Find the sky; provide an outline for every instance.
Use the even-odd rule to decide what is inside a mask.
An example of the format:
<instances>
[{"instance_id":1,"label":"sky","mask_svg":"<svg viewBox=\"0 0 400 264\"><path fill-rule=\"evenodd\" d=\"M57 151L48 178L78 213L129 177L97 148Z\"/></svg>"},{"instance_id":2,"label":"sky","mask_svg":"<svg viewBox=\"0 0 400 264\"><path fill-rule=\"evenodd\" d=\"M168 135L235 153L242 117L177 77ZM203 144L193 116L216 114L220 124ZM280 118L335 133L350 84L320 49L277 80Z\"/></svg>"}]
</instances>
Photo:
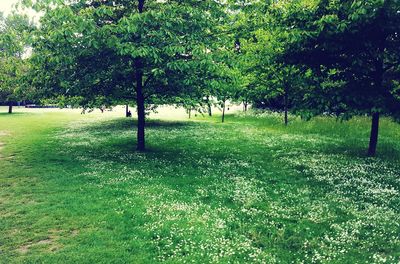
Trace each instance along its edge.
<instances>
[{"instance_id":1,"label":"sky","mask_svg":"<svg viewBox=\"0 0 400 264\"><path fill-rule=\"evenodd\" d=\"M19 2L19 0L0 0L0 12L4 13L5 16L9 15L13 9L13 6ZM34 22L38 22L40 15L38 15L38 13L33 10L24 10L20 13L26 14L31 18L32 18Z\"/></svg>"},{"instance_id":2,"label":"sky","mask_svg":"<svg viewBox=\"0 0 400 264\"><path fill-rule=\"evenodd\" d=\"M8 14L11 12L12 6L12 5L17 3L19 1L17 0L0 0L0 12L2 12L7 15Z\"/></svg>"},{"instance_id":3,"label":"sky","mask_svg":"<svg viewBox=\"0 0 400 264\"><path fill-rule=\"evenodd\" d=\"M14 5L20 0L0 0L0 12L4 13L6 16L10 14L13 8L13 4ZM33 19L33 21L37 22L39 17L38 13L32 10L24 10L22 13L26 14ZM25 57L25 58L30 56L31 52L31 51L29 48L23 56Z\"/></svg>"}]
</instances>

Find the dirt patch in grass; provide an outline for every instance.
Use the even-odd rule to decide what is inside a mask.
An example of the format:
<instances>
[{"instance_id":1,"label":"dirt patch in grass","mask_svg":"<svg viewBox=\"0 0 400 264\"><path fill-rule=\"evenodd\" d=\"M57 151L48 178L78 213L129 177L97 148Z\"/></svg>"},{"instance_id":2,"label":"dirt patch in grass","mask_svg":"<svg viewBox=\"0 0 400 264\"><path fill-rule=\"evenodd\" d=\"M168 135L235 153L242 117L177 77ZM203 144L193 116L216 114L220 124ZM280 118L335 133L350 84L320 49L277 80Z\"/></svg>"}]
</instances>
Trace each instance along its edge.
<instances>
[{"instance_id":1,"label":"dirt patch in grass","mask_svg":"<svg viewBox=\"0 0 400 264\"><path fill-rule=\"evenodd\" d=\"M4 150L5 144L2 142L0 142L0 160L10 160L14 159L16 155L14 154L10 154L12 155L4 156L2 153L3 148Z\"/></svg>"},{"instance_id":2,"label":"dirt patch in grass","mask_svg":"<svg viewBox=\"0 0 400 264\"><path fill-rule=\"evenodd\" d=\"M71 236L74 237L78 235L79 234L79 230L72 230L71 232Z\"/></svg>"},{"instance_id":3,"label":"dirt patch in grass","mask_svg":"<svg viewBox=\"0 0 400 264\"><path fill-rule=\"evenodd\" d=\"M48 252L55 252L61 249L62 248L62 244L58 243L57 240L61 237L65 236L66 235L70 237L75 237L79 234L79 230L75 229L68 231L67 232L62 230L56 229L50 229L48 232L49 234L47 238L37 241L32 241L25 244L16 249L16 251L20 254L27 254L31 249L36 247L45 246L43 250L43 251ZM20 232L19 230L15 229L11 231L14 233L12 234L16 234Z\"/></svg>"},{"instance_id":4,"label":"dirt patch in grass","mask_svg":"<svg viewBox=\"0 0 400 264\"><path fill-rule=\"evenodd\" d=\"M49 238L35 242L29 243L20 247L19 247L17 251L22 254L26 254L32 246L33 247L43 245L49 245L53 243L53 240L50 238Z\"/></svg>"},{"instance_id":5,"label":"dirt patch in grass","mask_svg":"<svg viewBox=\"0 0 400 264\"><path fill-rule=\"evenodd\" d=\"M33 242L33 241L19 247L16 251L21 254L25 254L29 252L32 247L46 246L44 251L50 252L54 252L60 249L62 247L61 246L57 241L59 237L58 233L62 232L60 230L52 229L53 230L49 230L50 235L46 238L38 241Z\"/></svg>"},{"instance_id":6,"label":"dirt patch in grass","mask_svg":"<svg viewBox=\"0 0 400 264\"><path fill-rule=\"evenodd\" d=\"M0 159L5 159L5 157L1 154L2 150L5 146L5 143L4 143L0 141ZM0 132L0 137L6 136L10 135L8 133L1 131Z\"/></svg>"},{"instance_id":7,"label":"dirt patch in grass","mask_svg":"<svg viewBox=\"0 0 400 264\"><path fill-rule=\"evenodd\" d=\"M6 159L5 158L2 154L2 151L5 145L3 142L0 142L0 160Z\"/></svg>"}]
</instances>

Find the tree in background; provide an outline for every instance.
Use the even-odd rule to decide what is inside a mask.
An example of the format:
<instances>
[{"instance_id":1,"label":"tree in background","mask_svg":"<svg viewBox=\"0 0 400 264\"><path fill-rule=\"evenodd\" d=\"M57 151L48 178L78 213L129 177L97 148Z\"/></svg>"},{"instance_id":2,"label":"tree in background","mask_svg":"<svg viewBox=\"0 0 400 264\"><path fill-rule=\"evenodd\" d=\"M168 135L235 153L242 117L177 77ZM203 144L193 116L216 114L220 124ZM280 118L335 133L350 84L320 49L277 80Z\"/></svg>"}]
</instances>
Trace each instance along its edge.
<instances>
[{"instance_id":1,"label":"tree in background","mask_svg":"<svg viewBox=\"0 0 400 264\"><path fill-rule=\"evenodd\" d=\"M264 89L265 86L259 84L257 76L258 72L256 72L258 66L255 61L257 54L253 53L255 50L249 50L247 44L250 42L257 42L256 33L257 31L267 25L265 22L265 15L269 6L269 1L245 0L230 0L228 13L229 13L230 22L227 28L228 34L232 40L232 44L236 56L233 57L235 65L235 67L240 70L237 72L240 76L242 84L236 89L235 100L243 104L243 110L247 112L248 106L251 102L260 98L260 90Z\"/></svg>"},{"instance_id":2,"label":"tree in background","mask_svg":"<svg viewBox=\"0 0 400 264\"><path fill-rule=\"evenodd\" d=\"M241 40L242 48L241 64L245 71L248 82L246 84L252 88L246 90L246 99L251 97L254 102L261 101L264 107L268 107L275 110L282 110L284 114L284 124L288 125L288 115L289 107L293 105L298 94L302 90L301 78L302 74L299 68L285 63L281 58L285 49L285 45L288 41L289 35L276 24L272 19L268 12L264 16L265 20L259 20L259 24L255 26L250 38Z\"/></svg>"},{"instance_id":3,"label":"tree in background","mask_svg":"<svg viewBox=\"0 0 400 264\"><path fill-rule=\"evenodd\" d=\"M6 102L9 106L8 112L11 114L13 110L13 104L23 98L24 77L28 70L28 66L27 61L22 58L27 49L28 35L32 28L32 26L28 18L25 16L14 14L5 17L0 12L0 102Z\"/></svg>"},{"instance_id":4,"label":"tree in background","mask_svg":"<svg viewBox=\"0 0 400 264\"><path fill-rule=\"evenodd\" d=\"M279 18L282 24L298 33L289 44L285 52L287 62L307 65L318 80L312 95L307 99L318 102L312 103L314 113L322 113L326 111L336 112L346 117L358 114L368 114L372 116L372 122L368 156L374 156L376 152L380 115L385 114L396 118L400 116L400 102L398 98L398 77L400 58L400 2L391 0L361 1L341 1L325 0L314 3L307 1L298 1L290 7L285 6L279 10L285 14Z\"/></svg>"},{"instance_id":5,"label":"tree in background","mask_svg":"<svg viewBox=\"0 0 400 264\"><path fill-rule=\"evenodd\" d=\"M236 38L235 46L238 54L238 64L244 79L244 84L236 96L244 105L244 110L247 110L247 106L250 100L256 106L268 107L274 110L279 110L284 112L284 122L287 126L289 106L293 105L295 91L300 90L299 79L300 76L298 68L291 65L287 65L281 58L283 52L286 44L291 37L274 18L271 12L273 1L234 1L233 9L237 11L233 13L233 28Z\"/></svg>"},{"instance_id":6,"label":"tree in background","mask_svg":"<svg viewBox=\"0 0 400 264\"><path fill-rule=\"evenodd\" d=\"M226 104L228 100L233 100L242 86L243 86L243 80L239 71L239 69L232 67L228 65L220 65L218 68L219 72L218 73L218 77L214 78L211 83L212 94L216 95L215 96L217 101L217 105L221 108L222 112L222 124L225 120L226 108Z\"/></svg>"}]
</instances>

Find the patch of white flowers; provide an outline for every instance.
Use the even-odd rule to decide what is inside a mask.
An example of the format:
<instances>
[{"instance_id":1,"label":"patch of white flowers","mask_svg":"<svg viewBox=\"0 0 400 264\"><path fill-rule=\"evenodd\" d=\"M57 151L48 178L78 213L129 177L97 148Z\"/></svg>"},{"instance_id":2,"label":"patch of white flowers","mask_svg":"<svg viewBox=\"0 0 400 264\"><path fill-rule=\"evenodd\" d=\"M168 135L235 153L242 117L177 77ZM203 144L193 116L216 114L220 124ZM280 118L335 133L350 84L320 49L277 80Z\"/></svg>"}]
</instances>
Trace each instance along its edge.
<instances>
[{"instance_id":1,"label":"patch of white flowers","mask_svg":"<svg viewBox=\"0 0 400 264\"><path fill-rule=\"evenodd\" d=\"M400 196L400 168L398 164L392 164L379 159L351 158L345 155L337 155L297 153L297 155L281 158L285 163L294 168L299 168L301 173L307 175L311 184L317 184L328 191L326 198L329 204L334 203L341 213L347 215L348 221L336 222L330 210L323 204L314 204L313 209L306 217L315 222L330 222L330 232L325 234L319 243L319 248L314 249L309 257L311 262L327 262L340 259L345 260L346 253L351 252L356 246L358 251L362 249L366 253L373 253L372 263L399 263L399 257L389 255L370 252L370 250L379 248L383 245L391 244L395 248L400 248L400 216L399 212Z\"/></svg>"},{"instance_id":2,"label":"patch of white flowers","mask_svg":"<svg viewBox=\"0 0 400 264\"><path fill-rule=\"evenodd\" d=\"M287 134L274 131L266 132L254 126L238 126L233 124L231 128L242 135L241 141L271 151L267 154L282 164L280 169L291 177L296 174L308 183L295 186L290 179L276 183L279 179L264 164L253 162L251 156L241 152L240 146L234 144L225 150L223 145L213 145L212 142L222 140L229 142L234 139L228 131L218 125L208 127L207 132L198 124L188 124L184 129L178 126L168 128L168 133L160 134L159 128L148 129L148 139L160 143L179 146L181 138L193 140L192 148L183 148L172 160L168 153L152 156L143 153L123 152L94 153L95 148L112 140L132 138L132 131L120 130L115 134L95 133L88 127L101 124L105 120L99 119L89 123L75 122L65 131L59 134L57 139L64 143L60 153L72 155L88 169L77 177L86 177L91 187L114 190L125 190L114 199L118 205L114 210L117 215L136 210L138 199L146 206L142 215L146 220L142 227L156 253L156 260L172 263L285 263L273 248L283 247L297 259L294 263L356 263L357 259L347 259L358 254L368 254L370 263L400 263L400 257L386 253L381 249L388 244L394 249L400 249L400 166L383 160L358 158L335 154L327 154L320 150L324 147L340 144L342 139L318 135ZM195 179L197 183L189 183L183 190L173 184L173 177ZM213 153L224 153L226 158L217 160L212 158ZM305 146L313 149L313 153L303 152ZM281 114L273 117L281 122ZM206 153L203 145L209 146ZM151 162L152 168L145 167Z\"/></svg>"}]
</instances>

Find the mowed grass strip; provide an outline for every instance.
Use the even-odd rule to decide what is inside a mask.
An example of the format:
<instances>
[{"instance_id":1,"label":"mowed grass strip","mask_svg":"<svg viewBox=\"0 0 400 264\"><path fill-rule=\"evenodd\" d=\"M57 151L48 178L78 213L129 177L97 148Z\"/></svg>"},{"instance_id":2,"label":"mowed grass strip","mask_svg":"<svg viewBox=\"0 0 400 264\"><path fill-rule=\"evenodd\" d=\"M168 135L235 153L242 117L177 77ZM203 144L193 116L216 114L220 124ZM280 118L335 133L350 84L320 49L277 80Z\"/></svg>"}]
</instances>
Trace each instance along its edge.
<instances>
[{"instance_id":1,"label":"mowed grass strip","mask_svg":"<svg viewBox=\"0 0 400 264\"><path fill-rule=\"evenodd\" d=\"M400 126L386 119L382 121L378 158L364 158L368 140L369 120L361 116L348 122L337 122L334 118L322 117L306 122L293 117L288 127L283 126L281 116L277 114L229 115L225 124L220 124L219 117L198 117L193 120L150 120L147 128L148 152L142 153L135 152L135 122L131 119L99 114L80 115L72 112L0 114L0 140L3 144L0 163L0 263L152 263L156 262L179 263L185 262L206 263L288 263L292 262L319 263L395 263L400 261L400 168Z\"/></svg>"}]
</instances>

